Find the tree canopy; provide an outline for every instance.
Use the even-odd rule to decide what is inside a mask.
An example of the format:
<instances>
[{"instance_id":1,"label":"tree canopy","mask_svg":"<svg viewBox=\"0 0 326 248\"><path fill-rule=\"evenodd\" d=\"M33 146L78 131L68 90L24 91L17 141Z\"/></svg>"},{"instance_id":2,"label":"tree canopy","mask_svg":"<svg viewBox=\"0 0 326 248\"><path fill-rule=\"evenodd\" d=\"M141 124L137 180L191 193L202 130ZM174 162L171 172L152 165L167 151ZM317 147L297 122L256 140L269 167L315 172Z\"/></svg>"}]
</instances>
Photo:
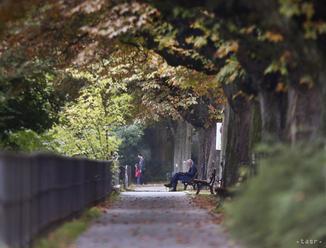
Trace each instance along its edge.
<instances>
[{"instance_id":1,"label":"tree canopy","mask_svg":"<svg viewBox=\"0 0 326 248\"><path fill-rule=\"evenodd\" d=\"M3 20L4 24L0 46L1 57L5 58L8 48L14 51L24 51L24 60L29 61L48 61L55 74L56 87L69 91L60 95L61 105L55 112L59 114L61 106L72 106L82 99L80 95L86 93L81 88L99 81L110 81L121 88L133 107L126 123L132 120L150 121L162 118L182 119L190 123L195 127L207 129L216 121L221 119L223 111L228 104L238 120L232 123L252 126L249 133L262 133L261 138L266 141L270 140L295 142L301 139L312 139L325 135L325 88L323 82L325 78L325 4L319 0L227 1L157 1L90 0L56 1L25 1L27 7L16 11L21 13L21 19L13 15ZM244 161L248 160L251 146L246 146L244 156L239 156ZM253 118L261 121L255 127L248 123ZM255 116L254 105L259 109L259 116ZM15 5L7 5L6 8L14 8ZM239 139L233 139L237 142L244 143ZM53 123L55 114L51 114ZM309 116L306 122L305 113Z\"/></svg>"}]
</instances>

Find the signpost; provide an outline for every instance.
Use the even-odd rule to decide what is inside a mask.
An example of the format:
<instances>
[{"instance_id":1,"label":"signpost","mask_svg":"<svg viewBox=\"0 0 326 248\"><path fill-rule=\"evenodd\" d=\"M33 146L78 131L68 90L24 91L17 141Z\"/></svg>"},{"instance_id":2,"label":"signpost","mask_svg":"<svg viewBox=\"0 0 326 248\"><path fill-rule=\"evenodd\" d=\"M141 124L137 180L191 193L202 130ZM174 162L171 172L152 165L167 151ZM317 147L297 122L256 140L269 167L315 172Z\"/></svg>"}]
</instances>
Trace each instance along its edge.
<instances>
[{"instance_id":1,"label":"signpost","mask_svg":"<svg viewBox=\"0 0 326 248\"><path fill-rule=\"evenodd\" d=\"M216 150L220 151L221 150L222 136L222 123L216 123Z\"/></svg>"}]
</instances>

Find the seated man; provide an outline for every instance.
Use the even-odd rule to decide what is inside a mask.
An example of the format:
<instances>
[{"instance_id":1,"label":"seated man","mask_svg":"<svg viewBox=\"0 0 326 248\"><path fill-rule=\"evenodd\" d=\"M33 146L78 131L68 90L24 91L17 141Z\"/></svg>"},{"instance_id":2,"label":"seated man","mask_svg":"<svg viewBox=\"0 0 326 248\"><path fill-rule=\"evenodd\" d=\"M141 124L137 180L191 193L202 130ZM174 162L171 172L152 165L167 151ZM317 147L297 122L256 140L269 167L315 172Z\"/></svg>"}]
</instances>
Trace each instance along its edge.
<instances>
[{"instance_id":1,"label":"seated man","mask_svg":"<svg viewBox=\"0 0 326 248\"><path fill-rule=\"evenodd\" d=\"M195 167L194 162L190 159L188 159L185 163L190 167L188 171L189 172L183 173L185 172L179 172L174 175L171 180L170 183L166 184L163 184L167 187L172 188L172 191L176 191L177 184L179 180L186 182L191 181L197 172L197 168Z\"/></svg>"}]
</instances>

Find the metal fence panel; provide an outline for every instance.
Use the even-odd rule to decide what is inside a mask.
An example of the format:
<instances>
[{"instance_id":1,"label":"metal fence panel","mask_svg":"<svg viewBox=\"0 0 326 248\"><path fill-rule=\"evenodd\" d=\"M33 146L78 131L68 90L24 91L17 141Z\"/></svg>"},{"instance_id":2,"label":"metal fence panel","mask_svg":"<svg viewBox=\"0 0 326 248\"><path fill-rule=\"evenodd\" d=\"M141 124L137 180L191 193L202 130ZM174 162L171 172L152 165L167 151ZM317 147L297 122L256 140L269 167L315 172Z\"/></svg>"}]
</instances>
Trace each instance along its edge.
<instances>
[{"instance_id":1,"label":"metal fence panel","mask_svg":"<svg viewBox=\"0 0 326 248\"><path fill-rule=\"evenodd\" d=\"M8 154L0 154L0 246L17 247L27 247L33 239L41 232L53 224L83 210L88 207L104 199L108 194L112 192L112 175L110 169L111 163L108 161L97 161L64 157L50 154L18 155Z\"/></svg>"}]
</instances>

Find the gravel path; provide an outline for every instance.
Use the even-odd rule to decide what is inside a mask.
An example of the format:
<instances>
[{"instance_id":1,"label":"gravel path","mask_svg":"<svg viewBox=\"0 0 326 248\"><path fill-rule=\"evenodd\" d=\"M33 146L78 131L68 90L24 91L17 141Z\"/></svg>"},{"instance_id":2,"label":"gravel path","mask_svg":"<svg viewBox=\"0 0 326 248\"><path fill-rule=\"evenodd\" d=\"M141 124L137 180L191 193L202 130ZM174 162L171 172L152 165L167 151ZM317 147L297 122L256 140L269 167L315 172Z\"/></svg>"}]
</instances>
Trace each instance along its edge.
<instances>
[{"instance_id":1,"label":"gravel path","mask_svg":"<svg viewBox=\"0 0 326 248\"><path fill-rule=\"evenodd\" d=\"M165 188L161 187L143 187L136 188L134 192L125 192L121 194L121 198L77 240L76 246L79 248L175 248L183 247L192 248L204 248L208 247L221 248L236 247L227 238L220 225L214 223L212 216L207 211L197 207L192 204L190 198L183 192L166 192Z\"/></svg>"}]
</instances>

